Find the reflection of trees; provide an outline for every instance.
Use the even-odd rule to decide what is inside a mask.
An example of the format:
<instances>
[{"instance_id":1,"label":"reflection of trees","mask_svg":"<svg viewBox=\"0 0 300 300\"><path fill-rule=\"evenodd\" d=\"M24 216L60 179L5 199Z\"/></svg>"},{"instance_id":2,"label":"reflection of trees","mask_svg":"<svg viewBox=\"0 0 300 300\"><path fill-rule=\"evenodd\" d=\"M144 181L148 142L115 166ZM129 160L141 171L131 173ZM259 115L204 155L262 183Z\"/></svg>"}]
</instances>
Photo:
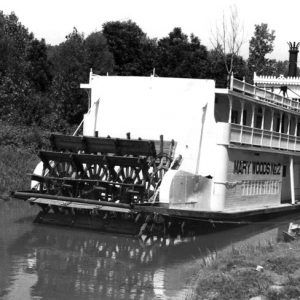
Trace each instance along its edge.
<instances>
[{"instance_id":1,"label":"reflection of trees","mask_svg":"<svg viewBox=\"0 0 300 300\"><path fill-rule=\"evenodd\" d=\"M153 298L153 278L156 267L165 266L169 263L188 260L192 257L198 257L200 253L196 238L145 238L117 237L106 235L98 235L94 234L87 236L84 232L64 231L59 232L55 230L44 231L45 227L33 231L31 237L27 236L27 249L36 252L36 271L39 279L32 290L32 296L46 296L57 300L62 295L68 294L68 298L77 299L87 298L92 294L102 299L110 298L115 299L139 299L144 297Z\"/></svg>"},{"instance_id":2,"label":"reflection of trees","mask_svg":"<svg viewBox=\"0 0 300 300\"><path fill-rule=\"evenodd\" d=\"M158 277L164 291L180 289L186 279L185 275L191 266L197 267L198 262L202 263L208 259L214 259L210 255L232 243L252 241L258 233L265 238L277 233L277 223L272 224L247 226L229 231L216 232L211 234L189 237L164 238L150 237L138 238L100 234L95 232L69 229L46 226L37 226L33 231L29 232L16 240L9 250L10 254L23 258L25 256L35 260L30 270L36 273L38 279L31 291L32 297L34 296L50 299L141 299L151 299L155 297ZM179 272L182 277L173 276Z\"/></svg>"}]
</instances>

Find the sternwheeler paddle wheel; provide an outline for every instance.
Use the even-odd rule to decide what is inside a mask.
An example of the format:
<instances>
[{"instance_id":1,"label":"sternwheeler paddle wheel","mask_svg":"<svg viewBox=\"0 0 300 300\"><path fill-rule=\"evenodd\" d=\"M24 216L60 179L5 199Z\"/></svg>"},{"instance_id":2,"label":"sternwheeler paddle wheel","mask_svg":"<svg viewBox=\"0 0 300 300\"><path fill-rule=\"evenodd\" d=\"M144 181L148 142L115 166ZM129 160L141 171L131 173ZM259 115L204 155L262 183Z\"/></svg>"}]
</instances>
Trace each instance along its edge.
<instances>
[{"instance_id":1,"label":"sternwheeler paddle wheel","mask_svg":"<svg viewBox=\"0 0 300 300\"><path fill-rule=\"evenodd\" d=\"M31 191L21 192L15 192L13 196L27 200L32 204L36 204L43 209L36 218L36 222L45 223L54 223L62 225L77 225L84 227L129 233L140 234L151 227L154 223L159 224L164 221L150 214L136 212L132 207L139 206L155 205L159 198L159 187L164 174L170 167L175 168L179 161L174 159L174 153L176 145L174 141L164 141L162 136L156 141L140 139L136 140L130 139L129 132L126 139L79 136L51 135L50 139L52 147L51 151L40 151L39 156L42 167L40 171L30 175L32 182L35 183Z\"/></svg>"}]
</instances>

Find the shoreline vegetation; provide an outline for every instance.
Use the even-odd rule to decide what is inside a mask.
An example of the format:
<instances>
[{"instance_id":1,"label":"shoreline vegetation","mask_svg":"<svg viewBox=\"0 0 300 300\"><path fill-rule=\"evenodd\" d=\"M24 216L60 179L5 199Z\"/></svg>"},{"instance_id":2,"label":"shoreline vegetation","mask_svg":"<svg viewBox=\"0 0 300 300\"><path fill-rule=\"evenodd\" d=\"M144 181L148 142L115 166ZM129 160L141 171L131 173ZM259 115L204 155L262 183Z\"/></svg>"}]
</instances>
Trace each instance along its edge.
<instances>
[{"instance_id":1,"label":"shoreline vegetation","mask_svg":"<svg viewBox=\"0 0 300 300\"><path fill-rule=\"evenodd\" d=\"M257 245L245 244L241 247L233 247L228 251L212 252L208 259L203 259L196 279L187 296L187 300L202 299L210 300L215 299L239 299L259 299L263 300L300 299L300 239L288 243L282 242L267 242ZM49 149L49 139L50 133L38 127L22 126L15 126L0 122L0 197L1 201L9 200L9 191L29 189L30 185L30 179L27 173L32 173L39 160L38 155L39 149Z\"/></svg>"},{"instance_id":2,"label":"shoreline vegetation","mask_svg":"<svg viewBox=\"0 0 300 300\"><path fill-rule=\"evenodd\" d=\"M30 179L27 174L32 173L39 160L37 154L39 149L47 149L49 146L49 139L50 133L37 127L23 126L14 126L0 121L0 199L9 200L10 192L14 190L22 190L30 188Z\"/></svg>"},{"instance_id":3,"label":"shoreline vegetation","mask_svg":"<svg viewBox=\"0 0 300 300\"><path fill-rule=\"evenodd\" d=\"M300 299L300 239L291 242L277 241L264 242L264 245L260 244L256 245L248 244L244 244L239 247L232 246L231 250L221 254L213 253L210 260L203 260L197 278L192 286L186 299L190 300L199 299L215 300L217 299L228 300L240 300L244 299L259 300L265 300Z\"/></svg>"}]
</instances>

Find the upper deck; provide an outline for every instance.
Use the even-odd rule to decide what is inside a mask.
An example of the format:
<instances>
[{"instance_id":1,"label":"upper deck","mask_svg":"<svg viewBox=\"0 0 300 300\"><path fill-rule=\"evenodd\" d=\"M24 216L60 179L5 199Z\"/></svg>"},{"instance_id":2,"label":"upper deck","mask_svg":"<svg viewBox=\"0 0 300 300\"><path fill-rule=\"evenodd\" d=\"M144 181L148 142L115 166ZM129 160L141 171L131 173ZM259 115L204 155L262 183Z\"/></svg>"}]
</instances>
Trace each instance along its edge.
<instances>
[{"instance_id":1,"label":"upper deck","mask_svg":"<svg viewBox=\"0 0 300 300\"><path fill-rule=\"evenodd\" d=\"M300 104L298 100L286 97L273 92L239 80L232 77L229 89L216 90L216 96L215 117L227 139L223 139L222 143L226 143L230 147L242 148L251 150L293 154L294 155L300 155Z\"/></svg>"}]
</instances>

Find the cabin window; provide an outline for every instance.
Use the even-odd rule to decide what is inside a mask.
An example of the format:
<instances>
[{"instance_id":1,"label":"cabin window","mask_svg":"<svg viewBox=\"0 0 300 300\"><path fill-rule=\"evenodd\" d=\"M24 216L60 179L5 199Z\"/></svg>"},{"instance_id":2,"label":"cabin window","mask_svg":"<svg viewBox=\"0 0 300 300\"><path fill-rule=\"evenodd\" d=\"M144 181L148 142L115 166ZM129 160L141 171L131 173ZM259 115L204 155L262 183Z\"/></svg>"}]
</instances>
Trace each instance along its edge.
<instances>
[{"instance_id":1,"label":"cabin window","mask_svg":"<svg viewBox=\"0 0 300 300\"><path fill-rule=\"evenodd\" d=\"M256 115L255 128L261 128L262 124L262 109L260 108L259 107Z\"/></svg>"},{"instance_id":2,"label":"cabin window","mask_svg":"<svg viewBox=\"0 0 300 300\"><path fill-rule=\"evenodd\" d=\"M283 165L282 176L282 177L286 177L286 172L287 168L286 165Z\"/></svg>"},{"instance_id":3,"label":"cabin window","mask_svg":"<svg viewBox=\"0 0 300 300\"><path fill-rule=\"evenodd\" d=\"M285 116L283 113L282 118L281 133L285 133L286 132L285 127Z\"/></svg>"},{"instance_id":4,"label":"cabin window","mask_svg":"<svg viewBox=\"0 0 300 300\"><path fill-rule=\"evenodd\" d=\"M231 121L231 123L238 124L238 111L236 110L232 110Z\"/></svg>"},{"instance_id":5,"label":"cabin window","mask_svg":"<svg viewBox=\"0 0 300 300\"><path fill-rule=\"evenodd\" d=\"M245 125L247 124L247 110L244 110L243 113L243 120L242 124Z\"/></svg>"},{"instance_id":6,"label":"cabin window","mask_svg":"<svg viewBox=\"0 0 300 300\"><path fill-rule=\"evenodd\" d=\"M278 132L279 132L280 126L280 116L277 112L275 115L274 113L274 119L276 123L275 124L275 131Z\"/></svg>"}]
</instances>

